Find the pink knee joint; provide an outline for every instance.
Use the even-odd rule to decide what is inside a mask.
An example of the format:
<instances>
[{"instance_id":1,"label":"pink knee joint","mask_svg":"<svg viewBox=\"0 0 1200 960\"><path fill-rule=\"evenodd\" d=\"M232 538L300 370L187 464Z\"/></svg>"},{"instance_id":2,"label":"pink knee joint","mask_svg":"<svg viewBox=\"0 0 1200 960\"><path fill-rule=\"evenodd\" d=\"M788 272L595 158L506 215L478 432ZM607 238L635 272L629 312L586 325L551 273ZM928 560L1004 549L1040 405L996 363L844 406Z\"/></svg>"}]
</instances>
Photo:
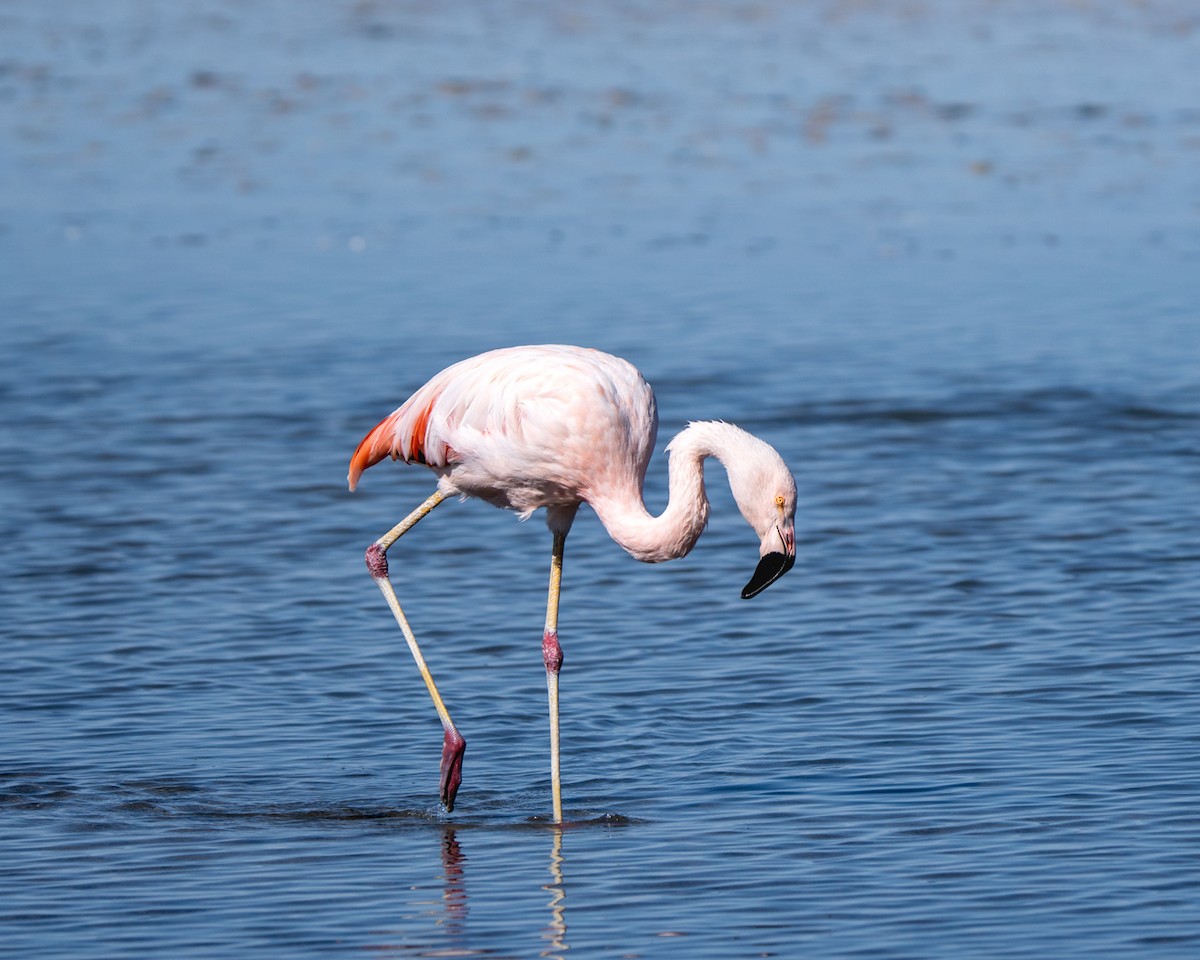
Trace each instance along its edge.
<instances>
[{"instance_id":1,"label":"pink knee joint","mask_svg":"<svg viewBox=\"0 0 1200 960\"><path fill-rule=\"evenodd\" d=\"M365 558L367 567L373 579L378 580L384 580L388 578L388 565L385 552L378 543L373 543L366 549Z\"/></svg>"},{"instance_id":2,"label":"pink knee joint","mask_svg":"<svg viewBox=\"0 0 1200 960\"><path fill-rule=\"evenodd\" d=\"M555 631L546 631L544 634L542 648L544 662L548 672L559 673L563 660L563 654Z\"/></svg>"}]
</instances>

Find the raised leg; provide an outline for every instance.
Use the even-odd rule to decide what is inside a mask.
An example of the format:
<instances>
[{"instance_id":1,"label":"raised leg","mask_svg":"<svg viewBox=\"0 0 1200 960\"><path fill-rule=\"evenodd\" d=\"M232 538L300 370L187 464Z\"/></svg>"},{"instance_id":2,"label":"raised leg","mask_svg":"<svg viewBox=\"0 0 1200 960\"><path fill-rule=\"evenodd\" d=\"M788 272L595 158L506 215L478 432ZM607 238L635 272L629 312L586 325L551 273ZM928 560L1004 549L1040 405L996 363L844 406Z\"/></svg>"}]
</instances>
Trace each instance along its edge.
<instances>
[{"instance_id":1,"label":"raised leg","mask_svg":"<svg viewBox=\"0 0 1200 960\"><path fill-rule=\"evenodd\" d=\"M368 570L383 594L406 640L440 718L444 729L444 744L441 765L440 798L447 811L452 811L456 794L460 784L465 742L455 727L428 668L409 624L401 608L389 578L386 551L407 531L446 498L441 492L435 492L403 520L367 548L366 559Z\"/></svg>"},{"instance_id":2,"label":"raised leg","mask_svg":"<svg viewBox=\"0 0 1200 960\"><path fill-rule=\"evenodd\" d=\"M558 679L563 657L558 638L558 613L563 557L566 533L555 531L554 536L546 620L542 648L546 672L550 725L551 769L554 821L562 824L561 778L560 772Z\"/></svg>"}]
</instances>

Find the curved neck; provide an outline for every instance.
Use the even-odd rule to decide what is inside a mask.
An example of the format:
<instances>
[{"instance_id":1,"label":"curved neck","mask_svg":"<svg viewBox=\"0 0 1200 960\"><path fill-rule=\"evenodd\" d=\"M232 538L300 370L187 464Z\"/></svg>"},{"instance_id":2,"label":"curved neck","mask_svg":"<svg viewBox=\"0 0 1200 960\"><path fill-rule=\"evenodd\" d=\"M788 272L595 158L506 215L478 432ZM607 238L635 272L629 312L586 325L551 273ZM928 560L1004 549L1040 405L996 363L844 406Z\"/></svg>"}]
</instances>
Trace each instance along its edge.
<instances>
[{"instance_id":1,"label":"curved neck","mask_svg":"<svg viewBox=\"0 0 1200 960\"><path fill-rule=\"evenodd\" d=\"M656 518L647 511L640 488L604 493L589 500L611 537L636 559L646 562L658 562L684 556L692 549L706 526L709 513L709 504L704 487L703 460L711 455L721 460L728 471L730 462L724 455L743 431L733 425L717 422L698 422L691 424L671 441L667 448L669 455L669 502L664 512Z\"/></svg>"}]
</instances>

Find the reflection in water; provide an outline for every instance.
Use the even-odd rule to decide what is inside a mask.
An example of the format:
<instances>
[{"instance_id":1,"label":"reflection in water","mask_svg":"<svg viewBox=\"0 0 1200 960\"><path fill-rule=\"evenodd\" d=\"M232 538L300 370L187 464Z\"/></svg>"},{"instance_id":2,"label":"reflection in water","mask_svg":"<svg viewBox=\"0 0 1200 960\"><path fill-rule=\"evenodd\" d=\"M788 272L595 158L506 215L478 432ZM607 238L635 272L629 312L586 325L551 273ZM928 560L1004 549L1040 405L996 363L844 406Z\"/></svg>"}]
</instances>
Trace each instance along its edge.
<instances>
[{"instance_id":1,"label":"reflection in water","mask_svg":"<svg viewBox=\"0 0 1200 960\"><path fill-rule=\"evenodd\" d=\"M440 901L430 898L428 886L422 885L412 888L417 894L417 898L408 900L406 904L413 912L402 914L402 925L394 929L375 931L375 936L387 936L387 941L370 943L366 948L377 954L395 952L405 955L428 956L439 955L470 956L478 953L467 948L468 897L465 882L465 856L457 839L454 827L446 826L442 832L441 855L442 870L435 882L441 886Z\"/></svg>"},{"instance_id":2,"label":"reflection in water","mask_svg":"<svg viewBox=\"0 0 1200 960\"><path fill-rule=\"evenodd\" d=\"M455 836L455 830L451 825L444 829L442 845L442 861L443 901L445 916L443 922L446 934L456 940L464 936L464 924L468 914L468 900L465 886L464 865L466 859Z\"/></svg>"},{"instance_id":3,"label":"reflection in water","mask_svg":"<svg viewBox=\"0 0 1200 960\"><path fill-rule=\"evenodd\" d=\"M495 951L490 947L470 947L471 934L468 927L469 903L466 882L466 857L457 838L455 827L447 825L442 832L441 855L441 871L436 880L441 888L440 901L429 897L429 886L418 887L419 898L407 902L416 912L404 916L405 921L419 923L421 931L414 940L414 930L407 927L386 931L389 941L372 943L369 948L376 953L396 951L406 956L452 956L461 957L490 955ZM570 947L566 940L565 896L562 847L563 830L555 826L549 856L550 881L539 888L551 896L546 904L550 912L549 920L540 933L543 947L538 956L552 960L563 960Z\"/></svg>"},{"instance_id":4,"label":"reflection in water","mask_svg":"<svg viewBox=\"0 0 1200 960\"><path fill-rule=\"evenodd\" d=\"M552 881L541 888L550 893L551 897L547 904L551 912L551 918L543 933L543 939L547 940L547 945L540 955L547 958L561 958L570 948L566 941L567 926L565 916L562 844L562 828L555 827L549 867Z\"/></svg>"}]
</instances>

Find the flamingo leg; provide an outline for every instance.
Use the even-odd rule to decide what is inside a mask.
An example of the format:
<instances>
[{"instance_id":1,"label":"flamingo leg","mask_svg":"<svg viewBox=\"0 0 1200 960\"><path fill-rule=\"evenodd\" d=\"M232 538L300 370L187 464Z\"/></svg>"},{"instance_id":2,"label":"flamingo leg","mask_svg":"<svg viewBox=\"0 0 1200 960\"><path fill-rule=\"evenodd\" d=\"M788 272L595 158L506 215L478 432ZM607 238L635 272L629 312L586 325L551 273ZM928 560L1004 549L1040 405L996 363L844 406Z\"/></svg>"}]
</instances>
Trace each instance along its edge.
<instances>
[{"instance_id":1,"label":"flamingo leg","mask_svg":"<svg viewBox=\"0 0 1200 960\"><path fill-rule=\"evenodd\" d=\"M566 532L554 531L553 546L546 618L542 649L546 672L550 726L551 768L554 821L561 824L563 819L561 793L558 678L563 659L562 651L558 639L558 613L564 548Z\"/></svg>"},{"instance_id":2,"label":"flamingo leg","mask_svg":"<svg viewBox=\"0 0 1200 960\"><path fill-rule=\"evenodd\" d=\"M442 699L389 579L386 552L400 537L446 498L439 490L433 494L403 520L367 548L366 562L372 577L380 589L402 631L443 725L444 743L441 765L440 798L447 811L452 811L456 794L460 784L465 741L458 732Z\"/></svg>"}]
</instances>

